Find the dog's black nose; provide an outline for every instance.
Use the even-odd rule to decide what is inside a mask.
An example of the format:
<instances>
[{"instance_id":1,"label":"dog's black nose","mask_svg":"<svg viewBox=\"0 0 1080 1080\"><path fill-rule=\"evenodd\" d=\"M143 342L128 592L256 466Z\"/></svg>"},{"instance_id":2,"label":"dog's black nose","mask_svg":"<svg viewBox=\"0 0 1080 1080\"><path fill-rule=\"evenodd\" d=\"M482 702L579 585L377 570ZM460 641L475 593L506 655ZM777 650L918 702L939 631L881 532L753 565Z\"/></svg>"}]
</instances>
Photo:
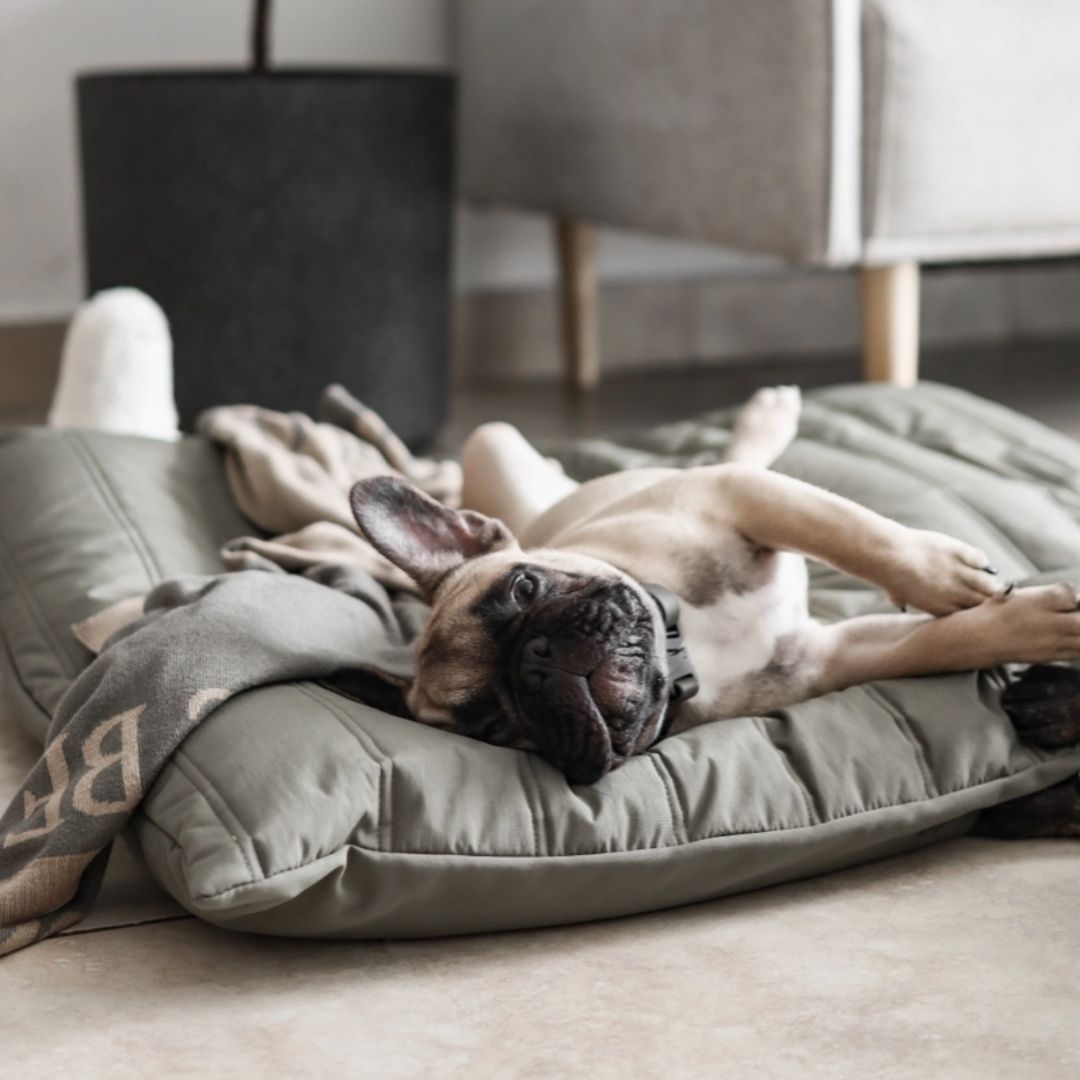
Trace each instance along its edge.
<instances>
[{"instance_id":1,"label":"dog's black nose","mask_svg":"<svg viewBox=\"0 0 1080 1080\"><path fill-rule=\"evenodd\" d=\"M537 751L563 772L572 783L592 784L637 749L645 725L656 716L660 701L652 679L654 634L650 609L625 585L605 582L556 597L530 608L527 621L507 651L508 682L520 727Z\"/></svg>"},{"instance_id":2,"label":"dog's black nose","mask_svg":"<svg viewBox=\"0 0 1080 1080\"><path fill-rule=\"evenodd\" d=\"M541 635L526 642L519 652L517 673L521 686L528 691L535 692L540 690L551 670L551 655L549 639Z\"/></svg>"}]
</instances>

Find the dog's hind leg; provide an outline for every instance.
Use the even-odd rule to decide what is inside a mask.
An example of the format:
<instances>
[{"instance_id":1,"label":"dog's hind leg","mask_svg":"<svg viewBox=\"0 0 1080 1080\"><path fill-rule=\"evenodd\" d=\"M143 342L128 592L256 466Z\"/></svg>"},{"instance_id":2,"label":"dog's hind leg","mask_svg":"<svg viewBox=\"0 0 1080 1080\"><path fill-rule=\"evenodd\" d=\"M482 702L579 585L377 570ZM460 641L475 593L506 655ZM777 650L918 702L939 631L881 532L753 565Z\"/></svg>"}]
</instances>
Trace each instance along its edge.
<instances>
[{"instance_id":1,"label":"dog's hind leg","mask_svg":"<svg viewBox=\"0 0 1080 1080\"><path fill-rule=\"evenodd\" d=\"M973 830L976 834L999 839L1058 838L1080 839L1080 778L1073 777L1044 790L997 805L981 812Z\"/></svg>"},{"instance_id":2,"label":"dog's hind leg","mask_svg":"<svg viewBox=\"0 0 1080 1080\"><path fill-rule=\"evenodd\" d=\"M1080 671L1074 667L1042 664L1030 667L1003 692L1002 703L1022 741L1047 749L1059 749L1080 744ZM1075 777L1044 790L995 806L981 813L975 828L977 834L1003 839L1067 837L1080 839L1080 778Z\"/></svg>"},{"instance_id":3,"label":"dog's hind leg","mask_svg":"<svg viewBox=\"0 0 1080 1080\"><path fill-rule=\"evenodd\" d=\"M576 490L579 485L565 474L559 465L540 454L515 427L502 421L480 425L466 440L462 453L463 481L462 506L500 519L519 537L527 526L552 506Z\"/></svg>"},{"instance_id":4,"label":"dog's hind leg","mask_svg":"<svg viewBox=\"0 0 1080 1080\"><path fill-rule=\"evenodd\" d=\"M731 462L741 462L765 468L772 464L795 438L801 409L801 395L798 387L792 386L766 387L756 392L738 414L725 460Z\"/></svg>"},{"instance_id":5,"label":"dog's hind leg","mask_svg":"<svg viewBox=\"0 0 1080 1080\"><path fill-rule=\"evenodd\" d=\"M1045 749L1055 749L1080 745L1080 669L1075 667L1043 664L1030 667L1006 688L1002 697L1002 704L1022 740Z\"/></svg>"},{"instance_id":6,"label":"dog's hind leg","mask_svg":"<svg viewBox=\"0 0 1080 1080\"><path fill-rule=\"evenodd\" d=\"M1036 665L1029 668L1003 692L1002 703L1022 741L1047 749L1061 749L1080 744L1080 671L1076 667L1053 665ZM1067 837L1080 839L1080 777L1074 777L1042 791L992 807L981 814L974 829L978 834L1004 839Z\"/></svg>"}]
</instances>

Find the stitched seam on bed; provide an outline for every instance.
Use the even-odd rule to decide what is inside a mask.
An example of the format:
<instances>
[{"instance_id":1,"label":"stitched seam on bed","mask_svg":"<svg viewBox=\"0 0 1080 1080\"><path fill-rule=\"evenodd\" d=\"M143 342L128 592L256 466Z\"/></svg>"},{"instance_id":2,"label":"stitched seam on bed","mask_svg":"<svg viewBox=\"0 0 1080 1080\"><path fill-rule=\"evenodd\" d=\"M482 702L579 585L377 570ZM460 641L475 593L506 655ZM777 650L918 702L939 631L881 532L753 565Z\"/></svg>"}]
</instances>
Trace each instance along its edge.
<instances>
[{"instance_id":1,"label":"stitched seam on bed","mask_svg":"<svg viewBox=\"0 0 1080 1080\"><path fill-rule=\"evenodd\" d=\"M184 850L183 844L156 820L140 805L139 809L133 814L129 826L133 825L138 821L144 821L158 831L170 842L173 847L182 851ZM194 790L206 803L205 796L197 786L192 784ZM191 779L181 772L190 785Z\"/></svg>"},{"instance_id":2,"label":"stitched seam on bed","mask_svg":"<svg viewBox=\"0 0 1080 1080\"><path fill-rule=\"evenodd\" d=\"M1026 449L1031 447L1032 430L1023 430L1029 426L1033 429L1043 427L1038 422L1020 414L1012 414L1022 422L1019 432L1001 423L1001 417L994 411L989 417L980 409L972 410L970 395L950 387L931 383L922 385L921 391L938 405L961 414L965 420L973 420L1007 444L1019 444ZM1025 469L1017 463L1008 473L995 468L993 475L997 479L1036 487L1049 498L1074 522L1078 521L1074 506L1070 506L1068 497L1080 493L1080 472L1076 466L1060 457L1056 448L1046 453L1040 448L1039 453L1055 466L1067 469L1072 473L1072 482L1057 476L1052 478L1041 472L1033 477L1031 468ZM1038 572L1052 572L1057 568L1044 569L1036 566L1025 554L1025 560ZM1068 438L1051 429L1045 429L1055 440Z\"/></svg>"},{"instance_id":3,"label":"stitched seam on bed","mask_svg":"<svg viewBox=\"0 0 1080 1080\"><path fill-rule=\"evenodd\" d=\"M936 406L953 414L962 414L964 419L972 421L1009 444L1023 443L1036 431L1049 435L1054 443L1066 442L1075 450L1075 441L1035 420L998 403L979 398L955 387L935 382L920 382L919 396L932 400ZM855 413L862 419L865 415L857 398L844 406L845 415L852 415L851 409L859 410ZM1010 423L1002 424L1002 418L998 410L1004 410ZM1018 479L995 472L996 476L1006 479ZM1012 429L1013 425L1021 429L1022 436ZM973 411L972 402L978 403ZM1055 462L1060 463L1060 459L1054 457ZM985 406L991 406L988 413ZM1025 481L1029 477L1019 477Z\"/></svg>"},{"instance_id":4,"label":"stitched seam on bed","mask_svg":"<svg viewBox=\"0 0 1080 1080\"><path fill-rule=\"evenodd\" d=\"M673 794L682 820L682 828L684 839L689 842L689 833L691 817L689 808L690 804L682 778L667 759L663 757L663 747L658 749L659 756L664 760L665 767L671 780Z\"/></svg>"},{"instance_id":5,"label":"stitched seam on bed","mask_svg":"<svg viewBox=\"0 0 1080 1080\"><path fill-rule=\"evenodd\" d=\"M178 770L199 795L222 829L227 832L240 854L248 871L249 880L225 888L220 893L196 895L198 899L210 899L236 889L257 884L281 874L309 865L346 846L377 852L383 852L381 845L373 848L347 840L314 859L266 873L260 865L257 876L238 833L252 844L252 852L257 856L250 832L242 826L235 813L216 787L210 782L189 757L178 750L172 758ZM283 684L299 691L331 714L347 732L353 736L370 755L372 748L381 756L380 775L387 775L388 789L390 768L383 769L383 765L390 766L390 760L365 730L363 735L372 745L366 747L357 730L339 714L329 701L324 701L300 683ZM209 789L233 822L232 827L223 820L221 812L209 798L202 785ZM169 833L143 811L143 817L172 839ZM380 827L383 801L383 786L380 782L379 793ZM178 844L182 851L184 845Z\"/></svg>"},{"instance_id":6,"label":"stitched seam on bed","mask_svg":"<svg viewBox=\"0 0 1080 1080\"><path fill-rule=\"evenodd\" d=\"M764 728L764 717L755 717L752 725L781 760L782 766L800 794L806 812L808 824L822 823L824 819L817 804L817 800L795 768L786 751L775 743Z\"/></svg>"},{"instance_id":7,"label":"stitched seam on bed","mask_svg":"<svg viewBox=\"0 0 1080 1080\"><path fill-rule=\"evenodd\" d=\"M689 842L690 813L688 808L689 802L686 798L681 779L668 760L664 757L663 748L659 747L655 755L662 763L666 774L670 782L673 802L679 816L679 830L682 836L682 843Z\"/></svg>"},{"instance_id":8,"label":"stitched seam on bed","mask_svg":"<svg viewBox=\"0 0 1080 1080\"><path fill-rule=\"evenodd\" d=\"M906 718L878 689L872 682L864 685L867 693L892 720L910 746L914 757L922 775L926 797L935 798L941 794L934 779L926 754L925 747Z\"/></svg>"},{"instance_id":9,"label":"stitched seam on bed","mask_svg":"<svg viewBox=\"0 0 1080 1080\"><path fill-rule=\"evenodd\" d=\"M537 812L537 806L542 807L542 800L539 796L540 786L535 772L534 755L527 753L524 761L525 771L529 779L529 783L523 786L524 792L532 829L534 853L538 856L546 856L549 849L546 836L542 836L540 825L543 815ZM534 795L537 799L534 807Z\"/></svg>"},{"instance_id":10,"label":"stitched seam on bed","mask_svg":"<svg viewBox=\"0 0 1080 1080\"><path fill-rule=\"evenodd\" d=\"M757 829L730 830L691 838L684 831L684 839L676 844L643 845L635 848L607 849L545 854L543 858L572 858L610 855L615 856L650 851L672 851L699 843L736 837L762 835L770 833L785 834L808 828L818 828L846 819L935 800L1007 779L1021 777L1048 761L1056 760L1056 755L1049 755L1015 772L1003 771L993 776L984 777L969 784L917 798L877 804L836 814L804 825L769 826ZM347 846L362 851L407 857L420 856L455 858L487 858L530 859L538 856L493 851L483 852L463 852L371 847L357 842L346 842L321 856L228 886L215 893L199 893L197 899L212 900L236 890L270 880L279 875L304 868ZM227 827L196 781L181 769L182 773L203 798L208 808L228 832ZM667 786L659 775L674 826L675 817ZM241 854L251 874L250 865L241 847ZM657 755L649 754L648 758L656 765ZM144 812L146 820L154 821ZM167 836L167 831L158 826Z\"/></svg>"},{"instance_id":11,"label":"stitched seam on bed","mask_svg":"<svg viewBox=\"0 0 1080 1080\"><path fill-rule=\"evenodd\" d=\"M670 786L670 773L665 762L659 753L647 755L649 760L655 771L663 789L670 816L672 833L680 845L685 845L689 840L685 819L676 812L676 797Z\"/></svg>"},{"instance_id":12,"label":"stitched seam on bed","mask_svg":"<svg viewBox=\"0 0 1080 1080\"><path fill-rule=\"evenodd\" d=\"M671 851L714 840L771 833L787 833L823 827L830 822L916 804L926 800L913 799L872 807L837 815L825 822L808 825L791 826L712 834L688 840L685 844L671 845L654 845L631 849L600 850L546 855L547 859L629 855L652 851ZM443 851L403 851L381 852L356 844L351 844L359 850L405 857L528 859L535 857L527 855L493 852L464 853ZM972 789L1007 778L1021 777L1043 762L1039 762L1016 773L1005 773L942 794L942 796ZM242 882L210 894L198 894L197 900L215 900L237 890L262 882ZM276 871L261 881L316 864L320 859L315 859ZM978 813L983 807L963 812L937 825L943 825L969 814Z\"/></svg>"},{"instance_id":13,"label":"stitched seam on bed","mask_svg":"<svg viewBox=\"0 0 1080 1080\"><path fill-rule=\"evenodd\" d=\"M380 764L389 762L390 758L386 751L380 747L372 735L358 723L329 696L332 691L319 692L317 683L312 684L306 680L284 683L287 688L301 693L333 715L346 730L363 748L369 754L378 757Z\"/></svg>"},{"instance_id":14,"label":"stitched seam on bed","mask_svg":"<svg viewBox=\"0 0 1080 1080\"><path fill-rule=\"evenodd\" d=\"M966 512L993 532L1003 546L1008 548L1017 560L1028 567L1032 573L1038 572L1039 568L1022 548L993 520L978 510L957 488L943 483L911 462L905 461L902 465L893 459L866 447L855 448L843 441L838 443L807 435L800 435L800 439L834 450L853 452L857 449L859 454L891 468L910 478L919 480L939 493L950 497L963 506ZM829 408L872 429L881 435L907 443L911 442L872 422L859 412L836 405L830 404ZM914 441L916 447L928 451L932 449Z\"/></svg>"},{"instance_id":15,"label":"stitched seam on bed","mask_svg":"<svg viewBox=\"0 0 1080 1080\"><path fill-rule=\"evenodd\" d=\"M1019 445L1024 450L1034 449L1056 469L1051 477L1041 470L1034 473L1020 463L995 460L991 468L982 467L995 481L1036 487L1060 504L1063 492L1072 495L1080 494L1080 464L1074 464L1060 457L1056 448L1046 452L1032 445L1033 432L1029 430L1013 430L999 422L995 415L988 417L980 410L971 411L966 394L939 393L952 389L935 384L922 384L922 392L937 408L959 414L964 420L976 423L1008 447ZM900 437L918 448L939 453L953 461L970 466L982 464L971 457L949 453L949 447L894 435L893 431L874 422L875 414L864 412L863 401L855 400L843 408L843 415L855 418L887 436ZM1027 422L1036 429L1043 425L1015 413L1015 419ZM1057 469L1065 469L1071 474L1072 482L1058 475ZM1044 429L1047 434L1063 440L1068 438L1050 429ZM915 414L918 422L923 414Z\"/></svg>"},{"instance_id":16,"label":"stitched seam on bed","mask_svg":"<svg viewBox=\"0 0 1080 1080\"><path fill-rule=\"evenodd\" d=\"M70 670L68 657L36 598L32 588L19 571L17 563L4 542L0 539L0 561L11 580L24 608L28 613L42 635L54 656L59 660L63 675L70 680L74 679L79 672Z\"/></svg>"},{"instance_id":17,"label":"stitched seam on bed","mask_svg":"<svg viewBox=\"0 0 1080 1080\"><path fill-rule=\"evenodd\" d=\"M185 778L200 794L208 807L213 813L219 824L229 835L240 854L248 871L252 883L258 880L265 880L267 876L260 863L257 875L244 844L241 840L240 835L251 844L251 837L247 829L242 829L236 816L217 788L182 750L177 750L172 756L172 762ZM213 805L206 791L211 792L231 819L232 825L225 821L220 811ZM258 856L252 843L252 851L258 863Z\"/></svg>"},{"instance_id":18,"label":"stitched seam on bed","mask_svg":"<svg viewBox=\"0 0 1080 1080\"><path fill-rule=\"evenodd\" d=\"M126 535L136 556L140 562L151 586L158 584L164 578L164 574L148 542L122 504L116 491L104 470L80 434L71 432L69 439L99 495L100 501Z\"/></svg>"},{"instance_id":19,"label":"stitched seam on bed","mask_svg":"<svg viewBox=\"0 0 1080 1080\"><path fill-rule=\"evenodd\" d=\"M906 463L902 466L894 460L862 448L863 455L908 477L919 481L942 495L948 496L961 506L970 517L993 533L1002 547L1007 548L1015 559L1028 567L1028 573L1038 573L1040 569L1014 539L1004 532L996 522L981 512L954 487L941 483L937 479ZM852 447L809 437L803 437L809 442L835 450L852 451ZM897 439L892 433L880 428L874 428L881 433ZM855 415L855 419L865 422L862 417Z\"/></svg>"},{"instance_id":20,"label":"stitched seam on bed","mask_svg":"<svg viewBox=\"0 0 1080 1080\"><path fill-rule=\"evenodd\" d=\"M100 462L82 436L75 432L73 436L99 486L102 496L109 504L117 521L124 529L149 578L151 585L155 585L164 579L164 572L158 561L151 545L133 518L124 506L117 490Z\"/></svg>"},{"instance_id":21,"label":"stitched seam on bed","mask_svg":"<svg viewBox=\"0 0 1080 1080\"><path fill-rule=\"evenodd\" d=\"M387 831L387 850L393 850L393 813L387 811L393 806L392 793L393 766L390 757L378 745L368 732L354 723L351 718L331 700L325 700L301 683L291 683L289 687L303 694L330 714L339 724L362 748L371 757L373 752L378 757L379 777L376 825L377 851L383 851L382 831ZM348 843L347 837L341 843Z\"/></svg>"},{"instance_id":22,"label":"stitched seam on bed","mask_svg":"<svg viewBox=\"0 0 1080 1080\"><path fill-rule=\"evenodd\" d=\"M1051 435L1053 443L1066 442L1073 451L1076 447L1076 441L1023 414L1017 413L995 402L988 403L993 406L988 416L983 408L972 409L973 400L985 404L982 400L948 385L930 382L921 384L920 391L953 412L963 412L965 419L972 419L1009 443L1027 440L1035 431ZM997 409L1004 409L1011 421L1024 431L1022 438L1002 423L1003 418ZM1071 491L1080 489L1076 484L1064 485ZM1050 455L1056 463L1063 464L1060 458ZM1069 468L1073 468L1072 464L1064 463Z\"/></svg>"},{"instance_id":23,"label":"stitched seam on bed","mask_svg":"<svg viewBox=\"0 0 1080 1080\"><path fill-rule=\"evenodd\" d=\"M46 730L51 723L52 716L23 679L10 644L5 634L0 629L0 643L3 647L8 664L8 671L14 683L23 693L33 706L42 713L46 721Z\"/></svg>"}]
</instances>

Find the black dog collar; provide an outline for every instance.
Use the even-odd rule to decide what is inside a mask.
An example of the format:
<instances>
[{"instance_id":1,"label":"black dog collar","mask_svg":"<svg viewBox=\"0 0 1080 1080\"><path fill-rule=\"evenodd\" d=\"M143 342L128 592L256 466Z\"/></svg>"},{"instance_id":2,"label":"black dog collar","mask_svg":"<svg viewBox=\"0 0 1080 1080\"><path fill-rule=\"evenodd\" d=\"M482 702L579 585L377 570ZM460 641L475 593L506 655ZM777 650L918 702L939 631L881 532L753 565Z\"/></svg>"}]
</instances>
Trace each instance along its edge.
<instances>
[{"instance_id":1,"label":"black dog collar","mask_svg":"<svg viewBox=\"0 0 1080 1080\"><path fill-rule=\"evenodd\" d=\"M662 586L643 583L642 587L654 600L661 612L664 621L666 636L666 649L669 673L669 702L656 741L666 736L681 703L696 695L699 690L699 683L682 635L680 623L680 602L674 594Z\"/></svg>"}]
</instances>

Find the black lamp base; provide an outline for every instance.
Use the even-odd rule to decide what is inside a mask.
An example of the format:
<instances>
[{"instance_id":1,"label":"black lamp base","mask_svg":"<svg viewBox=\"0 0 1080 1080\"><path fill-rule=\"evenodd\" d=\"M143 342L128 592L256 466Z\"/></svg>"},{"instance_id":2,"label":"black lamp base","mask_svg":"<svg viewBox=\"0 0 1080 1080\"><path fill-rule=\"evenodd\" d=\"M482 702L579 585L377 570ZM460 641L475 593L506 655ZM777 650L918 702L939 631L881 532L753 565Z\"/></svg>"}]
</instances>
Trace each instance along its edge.
<instances>
[{"instance_id":1,"label":"black lamp base","mask_svg":"<svg viewBox=\"0 0 1080 1080\"><path fill-rule=\"evenodd\" d=\"M251 401L274 409L312 411L322 386L339 381L374 409L412 446L433 438L446 415L448 395L454 85L452 76L432 73L285 70L269 74L214 72L87 75L77 80L88 290L131 284L158 300L170 320L175 346L175 390L183 427L190 429L198 412L211 405Z\"/></svg>"}]
</instances>

